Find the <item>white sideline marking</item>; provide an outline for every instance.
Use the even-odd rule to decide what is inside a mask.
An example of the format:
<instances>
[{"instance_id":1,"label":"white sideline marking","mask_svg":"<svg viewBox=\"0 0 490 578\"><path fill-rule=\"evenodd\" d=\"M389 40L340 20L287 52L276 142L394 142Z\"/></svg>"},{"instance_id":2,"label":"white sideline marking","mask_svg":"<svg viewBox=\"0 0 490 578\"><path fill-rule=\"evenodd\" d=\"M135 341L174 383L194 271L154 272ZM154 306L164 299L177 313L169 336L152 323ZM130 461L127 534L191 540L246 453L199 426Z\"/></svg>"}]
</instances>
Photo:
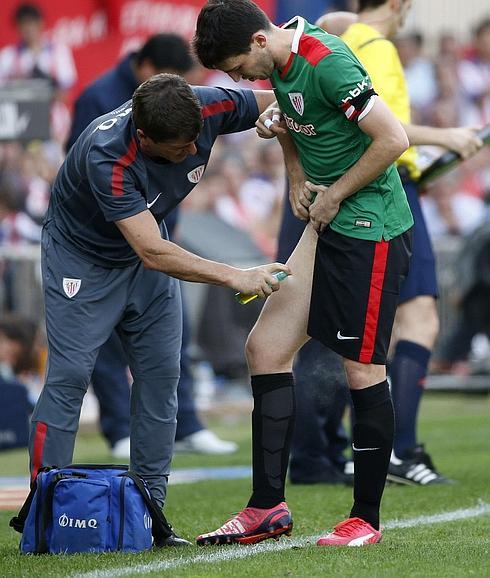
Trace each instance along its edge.
<instances>
[{"instance_id":1,"label":"white sideline marking","mask_svg":"<svg viewBox=\"0 0 490 578\"><path fill-rule=\"evenodd\" d=\"M187 557L182 557L145 564L115 568L107 570L98 570L82 574L76 574L76 578L113 578L158 572L200 563L206 563L210 564L245 558L259 554L303 547L314 544L320 536L310 536L296 539L284 539L279 542L271 541L249 546L225 546L221 547L209 546L202 548L213 552ZM490 504L480 502L476 507L457 510L413 518L387 521L384 525L384 529L403 529L418 526L438 524L477 517L490 514Z\"/></svg>"}]
</instances>

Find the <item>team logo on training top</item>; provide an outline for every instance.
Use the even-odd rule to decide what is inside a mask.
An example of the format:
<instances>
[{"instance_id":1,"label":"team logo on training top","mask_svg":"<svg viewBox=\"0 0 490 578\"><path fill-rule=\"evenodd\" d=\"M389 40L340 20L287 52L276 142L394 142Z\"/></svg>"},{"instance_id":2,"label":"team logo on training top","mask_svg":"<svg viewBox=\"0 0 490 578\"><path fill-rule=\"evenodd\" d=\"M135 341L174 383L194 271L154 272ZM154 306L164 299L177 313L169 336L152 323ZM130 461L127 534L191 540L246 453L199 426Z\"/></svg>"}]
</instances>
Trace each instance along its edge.
<instances>
[{"instance_id":1,"label":"team logo on training top","mask_svg":"<svg viewBox=\"0 0 490 578\"><path fill-rule=\"evenodd\" d=\"M292 105L298 114L302 116L304 112L304 101L302 93L296 92L294 93L288 93L288 95Z\"/></svg>"},{"instance_id":2,"label":"team logo on training top","mask_svg":"<svg viewBox=\"0 0 490 578\"><path fill-rule=\"evenodd\" d=\"M68 298L72 298L79 292L81 285L81 279L63 278L63 289Z\"/></svg>"},{"instance_id":3,"label":"team logo on training top","mask_svg":"<svg viewBox=\"0 0 490 578\"><path fill-rule=\"evenodd\" d=\"M189 172L187 176L189 181L194 184L197 184L201 179L203 175L206 165L204 164L199 166L193 170Z\"/></svg>"}]
</instances>

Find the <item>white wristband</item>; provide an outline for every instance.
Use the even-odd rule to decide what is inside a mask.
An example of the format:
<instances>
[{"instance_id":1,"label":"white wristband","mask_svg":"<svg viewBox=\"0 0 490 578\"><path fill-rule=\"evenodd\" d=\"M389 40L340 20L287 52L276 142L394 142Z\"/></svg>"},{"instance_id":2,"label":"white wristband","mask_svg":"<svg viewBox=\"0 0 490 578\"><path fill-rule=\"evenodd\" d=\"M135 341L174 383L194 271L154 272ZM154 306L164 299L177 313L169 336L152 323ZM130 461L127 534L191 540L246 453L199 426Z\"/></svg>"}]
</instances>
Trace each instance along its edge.
<instances>
[{"instance_id":1,"label":"white wristband","mask_svg":"<svg viewBox=\"0 0 490 578\"><path fill-rule=\"evenodd\" d=\"M280 114L275 113L272 117L272 122L276 122L279 123L281 119L281 118Z\"/></svg>"},{"instance_id":2,"label":"white wristband","mask_svg":"<svg viewBox=\"0 0 490 578\"><path fill-rule=\"evenodd\" d=\"M264 121L264 127L265 125L266 129L270 129L270 127L274 124L272 120L268 118Z\"/></svg>"}]
</instances>

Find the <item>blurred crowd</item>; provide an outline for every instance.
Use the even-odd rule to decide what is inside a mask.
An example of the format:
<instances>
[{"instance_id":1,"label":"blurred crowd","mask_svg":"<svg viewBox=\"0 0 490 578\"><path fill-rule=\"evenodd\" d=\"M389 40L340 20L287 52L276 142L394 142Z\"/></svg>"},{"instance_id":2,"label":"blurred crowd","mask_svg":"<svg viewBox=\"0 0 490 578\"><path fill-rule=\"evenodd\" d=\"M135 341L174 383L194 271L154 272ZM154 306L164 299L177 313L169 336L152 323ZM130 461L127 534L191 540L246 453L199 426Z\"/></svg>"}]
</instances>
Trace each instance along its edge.
<instances>
[{"instance_id":1,"label":"blurred crowd","mask_svg":"<svg viewBox=\"0 0 490 578\"><path fill-rule=\"evenodd\" d=\"M17 11L15 18L19 36L19 44L0 48L0 86L14 80L45 78L53 85L53 104L51 118L51 140L20 142L0 142L0 251L0 311L5 312L12 308L9 293L9 259L5 247L39 243L43 216L48 204L51 185L64 156L64 149L70 126L70 111L73 105L67 98L68 91L76 80L76 70L68 48L44 40L42 14L32 6ZM200 184L182 205L182 211L206 211L248 235L264 256L264 260L274 258L285 187L285 178L280 147L276 142L259 140L253 130L243 134L223 137L214 150L211 162ZM413 121L440 127L471 125L478 128L490 123L490 19L476 23L470 43L464 44L449 31L440 37L435 51L428 51L421 34L414 32L399 38L397 44L406 74L413 108ZM467 239L489 222L488 204L490 195L490 147L485 147L481 153L445 177L434 182L424 194L423 205L431 235L436 240L450 236ZM207 78L197 66L189 76L193 83L230 84L229 79L215 75ZM420 161L426 166L444 151L421 146ZM439 368L451 369L453 359L439 359ZM8 364L8 360L0 359L0 364Z\"/></svg>"}]
</instances>

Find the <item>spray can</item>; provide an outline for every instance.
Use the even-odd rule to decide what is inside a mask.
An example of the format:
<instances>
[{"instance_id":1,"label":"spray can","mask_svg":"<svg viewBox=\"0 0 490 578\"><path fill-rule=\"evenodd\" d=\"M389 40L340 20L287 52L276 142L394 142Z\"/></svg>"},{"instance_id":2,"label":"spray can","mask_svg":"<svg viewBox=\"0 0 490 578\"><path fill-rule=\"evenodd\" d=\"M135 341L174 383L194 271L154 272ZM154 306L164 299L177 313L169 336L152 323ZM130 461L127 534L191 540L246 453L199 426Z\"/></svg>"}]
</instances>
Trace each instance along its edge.
<instances>
[{"instance_id":1,"label":"spray can","mask_svg":"<svg viewBox=\"0 0 490 578\"><path fill-rule=\"evenodd\" d=\"M258 298L258 294L245 294L239 292L235 294L235 298L240 304L245 305ZM274 277L280 282L284 280L289 274L283 271L280 271L273 274Z\"/></svg>"}]
</instances>

